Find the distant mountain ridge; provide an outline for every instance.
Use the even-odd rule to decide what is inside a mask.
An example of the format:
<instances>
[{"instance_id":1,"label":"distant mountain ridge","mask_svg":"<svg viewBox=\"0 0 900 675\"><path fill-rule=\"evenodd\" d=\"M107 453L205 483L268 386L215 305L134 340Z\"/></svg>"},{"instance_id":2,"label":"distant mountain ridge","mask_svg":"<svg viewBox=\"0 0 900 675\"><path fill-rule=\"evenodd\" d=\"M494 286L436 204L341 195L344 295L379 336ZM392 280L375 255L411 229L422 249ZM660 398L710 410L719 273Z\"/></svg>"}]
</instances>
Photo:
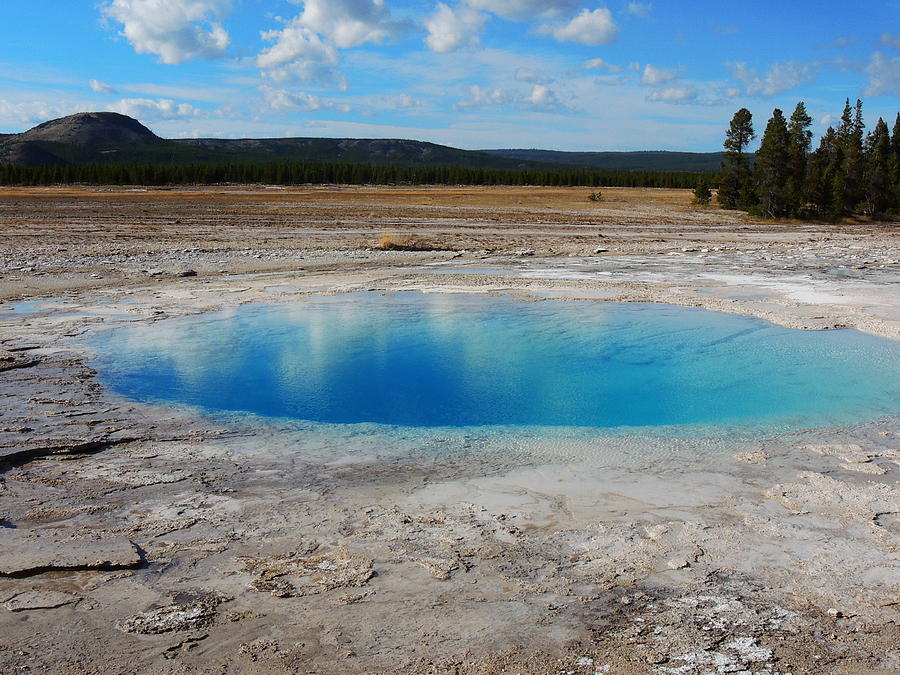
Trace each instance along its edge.
<instances>
[{"instance_id":1,"label":"distant mountain ridge","mask_svg":"<svg viewBox=\"0 0 900 675\"><path fill-rule=\"evenodd\" d=\"M470 151L422 141L399 139L297 138L245 139L162 139L134 118L111 112L86 112L48 121L20 134L0 134L0 164L31 166L54 166L119 163L144 164L228 163L239 164L280 161L289 162L318 162L408 166L455 166L467 168L549 170L582 168L599 169L696 172L718 170L722 153L635 152L567 152L543 150L500 150Z\"/></svg>"},{"instance_id":2,"label":"distant mountain ridge","mask_svg":"<svg viewBox=\"0 0 900 675\"><path fill-rule=\"evenodd\" d=\"M76 114L42 123L23 133L0 136L0 163L30 166L105 163L244 163L274 161L305 161L386 164L417 166L451 165L472 168L498 168L502 169L535 168L537 164L415 140L385 139L274 138L268 139L162 139L135 119L111 111Z\"/></svg>"},{"instance_id":3,"label":"distant mountain ridge","mask_svg":"<svg viewBox=\"0 0 900 675\"><path fill-rule=\"evenodd\" d=\"M359 139L299 138L252 139L178 139L171 142L205 151L220 154L223 158L234 157L251 157L255 159L286 160L317 160L334 162L421 165L455 165L471 167L518 168L523 164L519 160L495 157L475 151L467 151L423 141L396 139Z\"/></svg>"}]
</instances>

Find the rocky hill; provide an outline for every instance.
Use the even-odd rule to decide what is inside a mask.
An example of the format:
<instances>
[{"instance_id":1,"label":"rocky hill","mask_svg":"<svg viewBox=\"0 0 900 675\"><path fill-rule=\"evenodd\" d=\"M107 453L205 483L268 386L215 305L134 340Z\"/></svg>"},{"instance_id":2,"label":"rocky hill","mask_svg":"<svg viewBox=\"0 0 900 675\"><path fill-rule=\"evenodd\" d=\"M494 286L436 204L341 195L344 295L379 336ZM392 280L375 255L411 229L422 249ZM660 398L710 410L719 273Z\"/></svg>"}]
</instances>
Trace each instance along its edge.
<instances>
[{"instance_id":1,"label":"rocky hill","mask_svg":"<svg viewBox=\"0 0 900 675\"><path fill-rule=\"evenodd\" d=\"M169 143L136 120L127 116L110 112L91 112L77 114L45 122L20 134L11 134L0 137L0 163L30 166L76 164L93 162L130 161L137 156L155 157Z\"/></svg>"},{"instance_id":2,"label":"rocky hill","mask_svg":"<svg viewBox=\"0 0 900 675\"><path fill-rule=\"evenodd\" d=\"M16 142L30 142L39 141L87 146L114 146L132 144L158 143L163 141L149 129L133 118L113 112L92 112L77 114L45 122L21 134L16 135Z\"/></svg>"}]
</instances>

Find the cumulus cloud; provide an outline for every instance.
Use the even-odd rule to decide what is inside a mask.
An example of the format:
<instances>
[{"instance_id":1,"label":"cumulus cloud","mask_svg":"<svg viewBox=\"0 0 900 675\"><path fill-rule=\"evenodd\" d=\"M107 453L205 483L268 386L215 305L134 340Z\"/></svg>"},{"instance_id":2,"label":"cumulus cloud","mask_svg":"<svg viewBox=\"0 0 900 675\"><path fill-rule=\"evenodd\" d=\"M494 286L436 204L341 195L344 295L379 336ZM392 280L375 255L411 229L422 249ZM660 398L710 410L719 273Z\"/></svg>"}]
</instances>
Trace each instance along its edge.
<instances>
[{"instance_id":1,"label":"cumulus cloud","mask_svg":"<svg viewBox=\"0 0 900 675\"><path fill-rule=\"evenodd\" d=\"M15 126L30 126L36 123L65 116L84 109L84 104L71 102L59 103L49 103L45 101L34 101L14 102L6 100L0 100L0 124Z\"/></svg>"},{"instance_id":2,"label":"cumulus cloud","mask_svg":"<svg viewBox=\"0 0 900 675\"><path fill-rule=\"evenodd\" d=\"M734 62L726 64L731 71L733 77L743 84L745 93L752 96L772 96L795 88L811 80L817 75L819 68L818 64L808 64L793 61L782 63L775 63L770 66L769 70L762 74L755 70L747 67L744 62Z\"/></svg>"},{"instance_id":3,"label":"cumulus cloud","mask_svg":"<svg viewBox=\"0 0 900 675\"><path fill-rule=\"evenodd\" d=\"M584 62L583 67L586 69L593 69L611 73L618 73L622 71L622 67L608 62L601 58L596 58Z\"/></svg>"},{"instance_id":4,"label":"cumulus cloud","mask_svg":"<svg viewBox=\"0 0 900 675\"><path fill-rule=\"evenodd\" d=\"M277 83L283 83L291 81L333 83L343 86L343 80L336 68L339 61L338 53L335 47L323 41L321 37L307 27L296 17L282 29L261 32L262 39L275 43L264 50L256 57L256 65L262 70L265 77Z\"/></svg>"},{"instance_id":5,"label":"cumulus cloud","mask_svg":"<svg viewBox=\"0 0 900 675\"><path fill-rule=\"evenodd\" d=\"M648 101L671 103L694 103L697 99L697 91L691 87L669 87L652 91L647 97Z\"/></svg>"},{"instance_id":6,"label":"cumulus cloud","mask_svg":"<svg viewBox=\"0 0 900 675\"><path fill-rule=\"evenodd\" d=\"M401 24L392 20L389 9L383 0L304 0L304 9L299 18L299 23L313 31L324 36L340 48L346 48L358 46L367 42L381 43L392 37L400 28Z\"/></svg>"},{"instance_id":7,"label":"cumulus cloud","mask_svg":"<svg viewBox=\"0 0 900 675\"><path fill-rule=\"evenodd\" d=\"M155 54L163 64L177 64L197 58L213 59L222 56L230 43L230 36L218 21L231 10L231 0L111 0L101 7L103 14L108 18L123 25L121 33L138 53Z\"/></svg>"},{"instance_id":8,"label":"cumulus cloud","mask_svg":"<svg viewBox=\"0 0 900 675\"><path fill-rule=\"evenodd\" d=\"M626 8L627 13L638 17L645 18L651 13L652 8L652 4L650 3L630 2Z\"/></svg>"},{"instance_id":9,"label":"cumulus cloud","mask_svg":"<svg viewBox=\"0 0 900 675\"><path fill-rule=\"evenodd\" d=\"M900 57L888 58L879 52L875 52L866 67L865 72L869 79L864 93L869 96L900 96Z\"/></svg>"},{"instance_id":10,"label":"cumulus cloud","mask_svg":"<svg viewBox=\"0 0 900 675\"><path fill-rule=\"evenodd\" d=\"M452 52L466 46L477 44L479 40L479 36L485 20L485 15L469 7L459 7L452 9L444 3L438 3L435 13L426 19L425 26L428 33L425 39L426 45L433 51L440 53Z\"/></svg>"},{"instance_id":11,"label":"cumulus cloud","mask_svg":"<svg viewBox=\"0 0 900 675\"><path fill-rule=\"evenodd\" d=\"M567 23L554 26L546 26L541 30L551 33L557 40L562 42L566 41L593 46L608 44L614 41L618 34L618 28L614 22L610 10L603 8L593 10L585 9Z\"/></svg>"},{"instance_id":12,"label":"cumulus cloud","mask_svg":"<svg viewBox=\"0 0 900 675\"><path fill-rule=\"evenodd\" d=\"M678 72L671 69L658 68L650 64L646 64L641 78L641 83L653 86L659 86L668 82L678 77Z\"/></svg>"},{"instance_id":13,"label":"cumulus cloud","mask_svg":"<svg viewBox=\"0 0 900 675\"><path fill-rule=\"evenodd\" d=\"M546 19L573 12L577 9L579 4L578 0L465 0L468 5L476 9L490 12L507 20L520 21L535 18Z\"/></svg>"},{"instance_id":14,"label":"cumulus cloud","mask_svg":"<svg viewBox=\"0 0 900 675\"><path fill-rule=\"evenodd\" d=\"M263 77L278 84L293 82L314 82L346 88L344 77L337 68L340 58L338 50L359 46L366 43L382 43L393 37L405 24L393 20L385 0L291 0L297 4L303 4L303 11L288 21L281 20L284 27L261 32L263 40L274 43L257 54L256 65L261 69Z\"/></svg>"},{"instance_id":15,"label":"cumulus cloud","mask_svg":"<svg viewBox=\"0 0 900 675\"><path fill-rule=\"evenodd\" d=\"M89 81L89 85L94 92L110 95L116 93L116 90L111 86L103 82L96 79L92 79Z\"/></svg>"},{"instance_id":16,"label":"cumulus cloud","mask_svg":"<svg viewBox=\"0 0 900 675\"><path fill-rule=\"evenodd\" d=\"M276 112L295 111L304 111L309 112L323 110L336 110L342 112L350 112L351 106L327 100L315 95L303 92L293 92L283 89L263 86L261 90L268 107Z\"/></svg>"},{"instance_id":17,"label":"cumulus cloud","mask_svg":"<svg viewBox=\"0 0 900 675\"><path fill-rule=\"evenodd\" d=\"M459 110L474 109L501 106L509 106L526 110L544 111L557 110L564 107L557 95L551 88L544 84L535 84L528 90L509 90L502 87L483 87L475 84L469 88L469 97L458 102L454 107Z\"/></svg>"},{"instance_id":18,"label":"cumulus cloud","mask_svg":"<svg viewBox=\"0 0 900 675\"><path fill-rule=\"evenodd\" d=\"M514 100L511 95L501 88L494 88L482 87L478 85L474 85L469 88L470 97L457 103L454 107L458 109L477 108L483 107L509 104Z\"/></svg>"},{"instance_id":19,"label":"cumulus cloud","mask_svg":"<svg viewBox=\"0 0 900 675\"><path fill-rule=\"evenodd\" d=\"M120 113L141 120L182 119L197 117L203 112L188 103L178 103L170 99L127 98L118 101L109 107L111 111Z\"/></svg>"},{"instance_id":20,"label":"cumulus cloud","mask_svg":"<svg viewBox=\"0 0 900 675\"><path fill-rule=\"evenodd\" d=\"M545 85L538 84L533 87L531 92L526 101L529 107L536 109L547 110L551 110L556 109L560 106L559 101L555 93L550 88Z\"/></svg>"}]
</instances>

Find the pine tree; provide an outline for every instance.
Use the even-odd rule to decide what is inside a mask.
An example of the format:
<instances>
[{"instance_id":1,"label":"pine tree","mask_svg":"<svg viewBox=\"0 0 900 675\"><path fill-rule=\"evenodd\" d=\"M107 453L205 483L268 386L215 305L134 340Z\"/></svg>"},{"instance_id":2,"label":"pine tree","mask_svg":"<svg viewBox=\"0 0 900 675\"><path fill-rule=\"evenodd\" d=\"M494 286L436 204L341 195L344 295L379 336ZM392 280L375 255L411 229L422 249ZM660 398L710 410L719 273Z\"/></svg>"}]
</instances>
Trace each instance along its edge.
<instances>
[{"instance_id":1,"label":"pine tree","mask_svg":"<svg viewBox=\"0 0 900 675\"><path fill-rule=\"evenodd\" d=\"M811 147L812 133L809 129L812 123L812 119L807 112L804 102L800 101L797 105L791 117L788 125L789 145L789 159L787 192L790 203L790 211L796 215L800 214L806 202L807 184L807 169L808 157Z\"/></svg>"},{"instance_id":2,"label":"pine tree","mask_svg":"<svg viewBox=\"0 0 900 675\"><path fill-rule=\"evenodd\" d=\"M701 177L693 191L694 198L693 202L696 204L705 206L709 205L712 197L712 193L705 178Z\"/></svg>"},{"instance_id":3,"label":"pine tree","mask_svg":"<svg viewBox=\"0 0 900 675\"><path fill-rule=\"evenodd\" d=\"M863 148L864 125L862 117L862 102L858 99L852 112L847 99L839 131L842 153L840 171L840 179L842 194L840 196L841 212L850 214L864 198L864 180L865 160Z\"/></svg>"},{"instance_id":4,"label":"pine tree","mask_svg":"<svg viewBox=\"0 0 900 675\"><path fill-rule=\"evenodd\" d=\"M892 194L892 207L900 211L900 113L897 114L891 137L891 172Z\"/></svg>"},{"instance_id":5,"label":"pine tree","mask_svg":"<svg viewBox=\"0 0 900 675\"><path fill-rule=\"evenodd\" d=\"M788 211L787 181L789 172L790 149L789 136L786 121L780 109L775 109L766 127L756 159L754 170L756 191L759 201L759 211L766 216L773 218L785 215Z\"/></svg>"},{"instance_id":6,"label":"pine tree","mask_svg":"<svg viewBox=\"0 0 900 675\"><path fill-rule=\"evenodd\" d=\"M835 164L834 156L838 143L837 135L833 127L829 127L825 134L821 137L819 147L813 155L809 163L809 173L807 181L808 188L807 193L809 201L814 205L818 216L827 218L834 215L834 206L833 185L834 181L833 172Z\"/></svg>"},{"instance_id":7,"label":"pine tree","mask_svg":"<svg viewBox=\"0 0 900 675\"><path fill-rule=\"evenodd\" d=\"M869 215L876 216L884 214L892 204L891 165L891 141L887 125L880 117L873 133L867 139L866 145L865 196L866 210Z\"/></svg>"},{"instance_id":8,"label":"pine tree","mask_svg":"<svg viewBox=\"0 0 900 675\"><path fill-rule=\"evenodd\" d=\"M755 136L752 124L752 114L746 108L742 108L734 114L727 132L724 147L726 151L719 191L719 203L723 208L734 209L744 205L749 199L749 189L750 177L749 164L745 155L745 151Z\"/></svg>"}]
</instances>

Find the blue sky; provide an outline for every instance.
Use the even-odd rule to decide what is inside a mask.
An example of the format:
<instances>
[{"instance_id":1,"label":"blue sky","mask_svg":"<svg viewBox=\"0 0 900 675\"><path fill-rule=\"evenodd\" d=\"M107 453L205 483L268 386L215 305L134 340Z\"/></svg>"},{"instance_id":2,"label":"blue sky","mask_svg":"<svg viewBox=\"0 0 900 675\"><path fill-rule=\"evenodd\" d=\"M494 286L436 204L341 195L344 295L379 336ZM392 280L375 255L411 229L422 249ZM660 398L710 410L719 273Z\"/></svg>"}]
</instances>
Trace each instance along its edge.
<instances>
[{"instance_id":1,"label":"blue sky","mask_svg":"<svg viewBox=\"0 0 900 675\"><path fill-rule=\"evenodd\" d=\"M697 0L583 2L575 0L199 0L6 0L0 3L0 132L22 131L40 121L84 110L112 110L135 116L162 136L268 137L311 136L416 138L466 148L531 147L570 150L718 150L731 114L740 107L750 108L759 132L776 106L790 113L798 100L806 101L818 135L839 116L845 98L862 98L869 129L880 115L891 125L900 106L900 0L844 2L790 0L731 3Z\"/></svg>"}]
</instances>

